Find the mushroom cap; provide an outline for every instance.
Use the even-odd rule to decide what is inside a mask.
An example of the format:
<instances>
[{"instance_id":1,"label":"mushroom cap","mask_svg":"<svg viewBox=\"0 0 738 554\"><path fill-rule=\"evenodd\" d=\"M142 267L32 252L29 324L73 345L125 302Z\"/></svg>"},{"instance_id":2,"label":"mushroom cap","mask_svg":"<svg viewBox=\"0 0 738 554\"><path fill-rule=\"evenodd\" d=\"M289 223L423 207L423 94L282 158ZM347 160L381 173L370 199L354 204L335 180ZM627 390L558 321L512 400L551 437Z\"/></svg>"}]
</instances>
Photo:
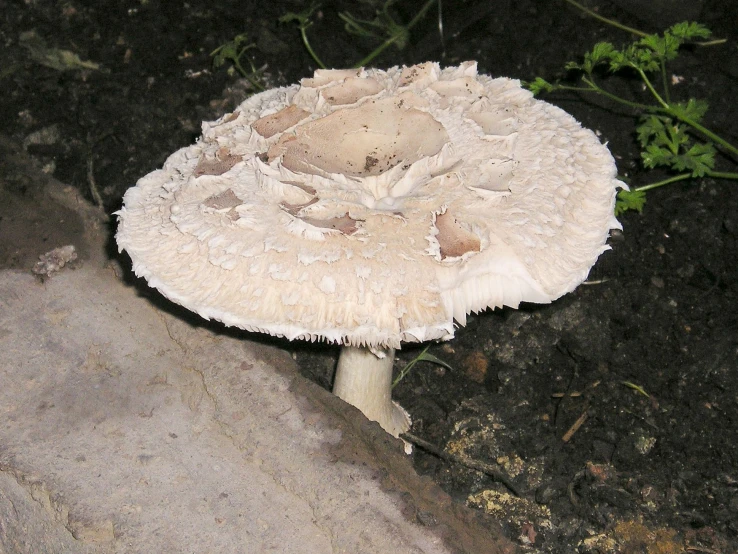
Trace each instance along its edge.
<instances>
[{"instance_id":1,"label":"mushroom cap","mask_svg":"<svg viewBox=\"0 0 738 554\"><path fill-rule=\"evenodd\" d=\"M325 340L343 344L399 348L401 342L452 338L455 321L464 326L467 314L502 305L517 307L521 301L547 303L576 288L606 246L610 229L621 228L612 213L618 186L614 159L597 137L561 109L532 97L516 80L478 75L475 61L443 69L431 62L403 68L318 71L299 85L270 90L250 97L232 113L204 126L201 140L172 154L161 169L148 174L126 192L116 238L120 249L130 253L134 271L167 297L208 319L218 319L227 325L294 339Z\"/></svg>"}]
</instances>

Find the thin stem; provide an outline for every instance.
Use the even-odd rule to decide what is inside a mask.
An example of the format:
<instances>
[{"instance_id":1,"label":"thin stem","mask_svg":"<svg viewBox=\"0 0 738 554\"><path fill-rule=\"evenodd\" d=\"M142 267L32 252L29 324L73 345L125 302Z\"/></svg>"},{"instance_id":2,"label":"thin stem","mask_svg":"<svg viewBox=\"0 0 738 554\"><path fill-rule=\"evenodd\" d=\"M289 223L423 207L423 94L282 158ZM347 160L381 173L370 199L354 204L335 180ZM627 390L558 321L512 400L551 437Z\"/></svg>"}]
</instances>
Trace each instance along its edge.
<instances>
[{"instance_id":1,"label":"thin stem","mask_svg":"<svg viewBox=\"0 0 738 554\"><path fill-rule=\"evenodd\" d=\"M646 191L666 185L671 183L680 181L688 179L693 176L689 173L685 173L660 181L646 185L634 188L633 191Z\"/></svg>"},{"instance_id":2,"label":"thin stem","mask_svg":"<svg viewBox=\"0 0 738 554\"><path fill-rule=\"evenodd\" d=\"M666 110L669 114L690 126L720 145L725 149L732 153L734 156L738 156L738 148L721 137L690 118L678 115L669 110Z\"/></svg>"},{"instance_id":3,"label":"thin stem","mask_svg":"<svg viewBox=\"0 0 738 554\"><path fill-rule=\"evenodd\" d=\"M554 89L581 92L591 92L600 94L612 100L637 110L654 110L653 106L630 101L621 98L599 87L593 81L586 77L582 77L582 80L589 85L589 88L564 85L554 85Z\"/></svg>"},{"instance_id":4,"label":"thin stem","mask_svg":"<svg viewBox=\"0 0 738 554\"><path fill-rule=\"evenodd\" d=\"M639 74L644 83L649 90L657 101L661 104L664 109L669 109L669 103L665 102L655 89L652 84L643 70L637 67L634 67Z\"/></svg>"},{"instance_id":5,"label":"thin stem","mask_svg":"<svg viewBox=\"0 0 738 554\"><path fill-rule=\"evenodd\" d=\"M609 92L606 90L599 87L592 82L592 86L594 87L594 92L595 92L623 105L625 105L634 109L646 110L653 109L649 105L640 103L627 100Z\"/></svg>"},{"instance_id":6,"label":"thin stem","mask_svg":"<svg viewBox=\"0 0 738 554\"><path fill-rule=\"evenodd\" d=\"M263 91L264 87L260 84L256 78L257 71L254 66L252 62L250 62L251 68L251 72L247 72L243 67L240 62L241 57L249 47L245 47L238 55L234 61L235 67L244 78L253 86L255 90L259 91Z\"/></svg>"},{"instance_id":7,"label":"thin stem","mask_svg":"<svg viewBox=\"0 0 738 554\"><path fill-rule=\"evenodd\" d=\"M395 42L400 37L399 33L391 37L383 42L380 46L373 51L363 59L354 65L355 68L363 67L383 52L387 48Z\"/></svg>"},{"instance_id":8,"label":"thin stem","mask_svg":"<svg viewBox=\"0 0 738 554\"><path fill-rule=\"evenodd\" d=\"M306 31L309 25L300 24L300 31L303 43L307 50L310 55L316 63L321 69L326 69L325 65L320 59L312 48L306 33Z\"/></svg>"},{"instance_id":9,"label":"thin stem","mask_svg":"<svg viewBox=\"0 0 738 554\"><path fill-rule=\"evenodd\" d=\"M641 37L649 36L647 34L639 30L632 28L600 15L579 3L574 0L564 0L569 4L584 12L588 15L607 24L620 29Z\"/></svg>"},{"instance_id":10,"label":"thin stem","mask_svg":"<svg viewBox=\"0 0 738 554\"><path fill-rule=\"evenodd\" d=\"M670 96L670 91L667 78L666 71L665 60L661 57L660 64L660 69L662 80L662 85L664 98L665 98L667 103L671 103Z\"/></svg>"},{"instance_id":11,"label":"thin stem","mask_svg":"<svg viewBox=\"0 0 738 554\"><path fill-rule=\"evenodd\" d=\"M700 42L696 42L692 43L698 46L703 46L701 47L710 46L720 45L727 42L727 39L713 39L715 40Z\"/></svg>"},{"instance_id":12,"label":"thin stem","mask_svg":"<svg viewBox=\"0 0 738 554\"><path fill-rule=\"evenodd\" d=\"M427 353L432 343L429 343L418 356L409 362L399 373L395 378L392 383L392 389L394 389L406 376L410 371L417 363L423 359L423 355Z\"/></svg>"},{"instance_id":13,"label":"thin stem","mask_svg":"<svg viewBox=\"0 0 738 554\"><path fill-rule=\"evenodd\" d=\"M428 0L426 3L410 22L408 24L406 28L409 30L423 17L428 10L435 2L439 2L439 11L440 9L440 0Z\"/></svg>"},{"instance_id":14,"label":"thin stem","mask_svg":"<svg viewBox=\"0 0 738 554\"><path fill-rule=\"evenodd\" d=\"M738 181L738 173L728 172L707 172L706 176L714 178L726 179L730 180L734 180Z\"/></svg>"},{"instance_id":15,"label":"thin stem","mask_svg":"<svg viewBox=\"0 0 738 554\"><path fill-rule=\"evenodd\" d=\"M633 188L633 191L643 192L657 188L668 184L693 178L692 173L684 173L673 177L646 185ZM738 181L738 173L724 172L706 172L704 176L712 178L734 180Z\"/></svg>"},{"instance_id":16,"label":"thin stem","mask_svg":"<svg viewBox=\"0 0 738 554\"><path fill-rule=\"evenodd\" d=\"M354 65L355 68L363 67L379 55L387 48L399 39L401 35L397 32L382 43L382 44L363 59ZM437 0L428 0L424 5L407 25L405 28L408 32L423 17L428 10Z\"/></svg>"},{"instance_id":17,"label":"thin stem","mask_svg":"<svg viewBox=\"0 0 738 554\"><path fill-rule=\"evenodd\" d=\"M433 455L451 462L460 464L485 474L504 485L514 494L519 497L522 496L520 492L507 477L498 469L491 464L470 458L465 455L461 455L450 453L423 439L407 432L399 434L401 438L412 443Z\"/></svg>"}]
</instances>

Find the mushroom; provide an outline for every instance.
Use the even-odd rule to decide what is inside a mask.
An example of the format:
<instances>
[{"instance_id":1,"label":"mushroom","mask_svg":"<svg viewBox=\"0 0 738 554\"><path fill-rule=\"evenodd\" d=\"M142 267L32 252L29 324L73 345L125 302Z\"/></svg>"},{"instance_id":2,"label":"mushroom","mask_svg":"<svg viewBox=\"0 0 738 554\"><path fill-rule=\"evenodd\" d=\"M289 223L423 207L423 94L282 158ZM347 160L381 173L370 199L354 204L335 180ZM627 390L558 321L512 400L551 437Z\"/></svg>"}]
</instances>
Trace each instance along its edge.
<instances>
[{"instance_id":1,"label":"mushroom","mask_svg":"<svg viewBox=\"0 0 738 554\"><path fill-rule=\"evenodd\" d=\"M402 343L452 339L455 324L465 325L467 313L528 302L547 303L575 289L607 246L609 230L620 227L613 214L617 182L615 164L606 146L561 109L533 98L516 80L478 75L475 61L443 69L431 62L403 68L318 71L299 85L275 89L250 97L234 112L204 126L201 140L172 154L161 169L147 175L126 192L116 239L132 258L134 271L167 297L206 318L251 331L293 339L330 341L342 345L333 391L396 437L410 427L409 415L391 400L391 378L394 353Z\"/></svg>"}]
</instances>

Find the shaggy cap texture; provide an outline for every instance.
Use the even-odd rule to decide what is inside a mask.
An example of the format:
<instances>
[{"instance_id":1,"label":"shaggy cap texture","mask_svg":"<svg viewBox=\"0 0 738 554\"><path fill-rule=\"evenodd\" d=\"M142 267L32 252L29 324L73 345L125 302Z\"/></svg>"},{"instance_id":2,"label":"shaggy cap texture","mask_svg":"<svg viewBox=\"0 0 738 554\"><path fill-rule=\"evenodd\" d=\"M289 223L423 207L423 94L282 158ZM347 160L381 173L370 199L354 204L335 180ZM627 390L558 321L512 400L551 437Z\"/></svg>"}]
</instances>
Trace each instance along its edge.
<instances>
[{"instance_id":1,"label":"shaggy cap texture","mask_svg":"<svg viewBox=\"0 0 738 554\"><path fill-rule=\"evenodd\" d=\"M614 161L597 137L561 109L535 99L514 80L477 74L476 63L468 62L442 70L435 62L386 70L320 70L299 85L270 90L247 99L236 111L204 126L200 141L171 155L162 169L145 176L125 194L117 236L118 245L132 256L134 272L170 299L203 316L233 326L294 339L324 340L345 344L399 348L401 342L452 338L455 321L463 326L467 313L505 305L515 307L522 301L547 303L576 288L605 249L610 229L620 227L612 214L618 183Z\"/></svg>"}]
</instances>

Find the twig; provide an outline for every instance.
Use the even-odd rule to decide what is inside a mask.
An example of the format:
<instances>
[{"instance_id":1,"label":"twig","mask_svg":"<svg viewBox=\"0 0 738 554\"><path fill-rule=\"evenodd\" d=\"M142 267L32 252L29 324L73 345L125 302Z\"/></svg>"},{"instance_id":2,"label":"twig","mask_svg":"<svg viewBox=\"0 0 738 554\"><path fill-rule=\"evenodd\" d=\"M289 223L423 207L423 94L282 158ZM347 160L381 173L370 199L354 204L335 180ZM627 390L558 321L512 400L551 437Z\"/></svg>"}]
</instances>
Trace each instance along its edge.
<instances>
[{"instance_id":1,"label":"twig","mask_svg":"<svg viewBox=\"0 0 738 554\"><path fill-rule=\"evenodd\" d=\"M565 398L563 397L575 398L583 396L583 393L579 391L573 391L569 393L560 392L554 393L553 392L551 396L554 398Z\"/></svg>"},{"instance_id":2,"label":"twig","mask_svg":"<svg viewBox=\"0 0 738 554\"><path fill-rule=\"evenodd\" d=\"M588 417L588 407L579 417L562 437L562 442L568 442L572 437L584 423Z\"/></svg>"},{"instance_id":3,"label":"twig","mask_svg":"<svg viewBox=\"0 0 738 554\"><path fill-rule=\"evenodd\" d=\"M556 409L556 413L555 422L558 418L558 415L563 403L569 399L581 396L586 398L584 410L582 413L562 437L562 442L568 442L584 423L587 420L591 403L591 396L593 391L599 386L600 382L599 379L586 387L583 392L573 391L563 394L559 393L555 393L551 396L562 398Z\"/></svg>"},{"instance_id":4,"label":"twig","mask_svg":"<svg viewBox=\"0 0 738 554\"><path fill-rule=\"evenodd\" d=\"M508 478L497 469L491 465L481 461L468 458L465 456L460 456L448 453L431 443L409 433L402 433L399 437L412 443L426 451L444 460L459 464L474 470L482 472L502 484L516 496L520 497L521 495L517 488L512 484Z\"/></svg>"}]
</instances>

